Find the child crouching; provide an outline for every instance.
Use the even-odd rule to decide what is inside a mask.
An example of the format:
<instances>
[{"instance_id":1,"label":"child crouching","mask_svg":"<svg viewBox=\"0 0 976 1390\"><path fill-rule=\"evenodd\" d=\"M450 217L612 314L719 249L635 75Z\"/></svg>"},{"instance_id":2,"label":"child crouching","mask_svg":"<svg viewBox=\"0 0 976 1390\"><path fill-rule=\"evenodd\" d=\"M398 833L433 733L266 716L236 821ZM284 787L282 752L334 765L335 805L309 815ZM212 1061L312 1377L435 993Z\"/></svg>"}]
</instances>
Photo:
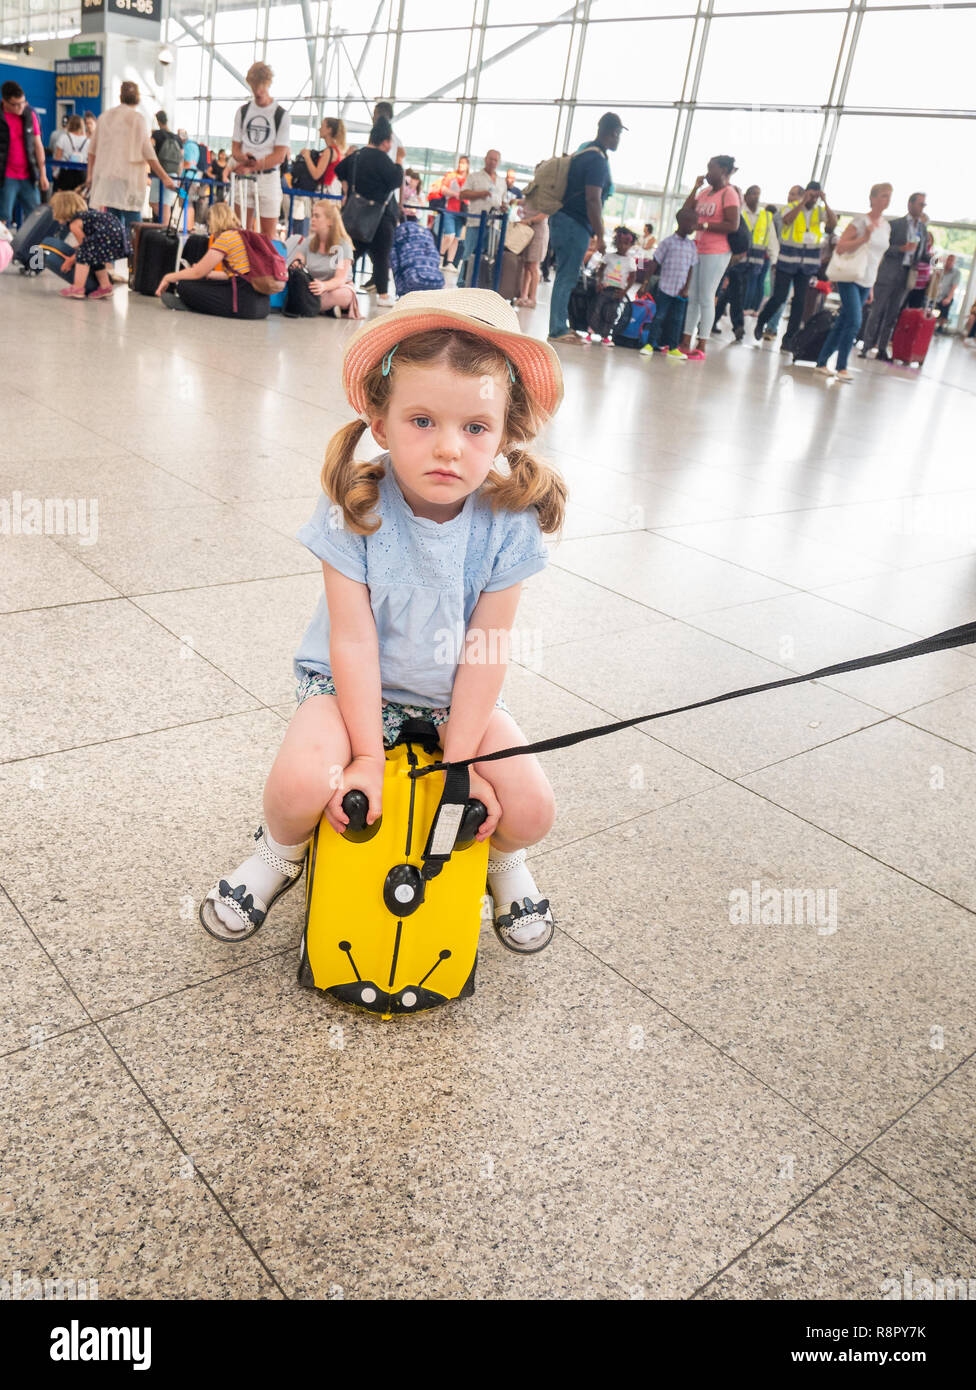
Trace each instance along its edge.
<instances>
[{"instance_id":1,"label":"child crouching","mask_svg":"<svg viewBox=\"0 0 976 1390\"><path fill-rule=\"evenodd\" d=\"M50 208L56 221L66 225L79 244L77 251L64 261L62 268L65 273L74 272L74 282L60 291L62 297L74 299L111 297L113 291L107 267L128 254L122 226L113 215L90 209L82 196L74 191L58 191L51 197ZM98 287L86 296L85 285L90 272L94 272Z\"/></svg>"}]
</instances>

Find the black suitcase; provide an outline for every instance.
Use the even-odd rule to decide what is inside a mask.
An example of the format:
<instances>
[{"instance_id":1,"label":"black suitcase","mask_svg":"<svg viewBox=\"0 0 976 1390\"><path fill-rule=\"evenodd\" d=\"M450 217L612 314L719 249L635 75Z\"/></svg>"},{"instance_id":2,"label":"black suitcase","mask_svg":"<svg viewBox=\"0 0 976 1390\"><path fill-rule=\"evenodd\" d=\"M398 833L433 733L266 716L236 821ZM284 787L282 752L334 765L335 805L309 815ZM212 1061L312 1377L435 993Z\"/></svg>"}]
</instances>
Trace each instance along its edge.
<instances>
[{"instance_id":1,"label":"black suitcase","mask_svg":"<svg viewBox=\"0 0 976 1390\"><path fill-rule=\"evenodd\" d=\"M595 279L581 274L576 286L570 295L568 306L568 315L570 327L573 331L580 332L588 331L596 299L597 289Z\"/></svg>"},{"instance_id":2,"label":"black suitcase","mask_svg":"<svg viewBox=\"0 0 976 1390\"><path fill-rule=\"evenodd\" d=\"M138 224L128 230L132 249L132 270L130 276L130 289L147 296L154 296L161 280L165 275L178 269L181 237L177 226L182 215L182 203L179 194L171 206L168 225ZM183 184L192 183L192 171L181 176L179 193L183 192ZM202 236L205 251L208 238ZM196 238L192 236L186 239L187 243ZM193 258L199 259L203 251ZM177 225L173 225L175 214Z\"/></svg>"},{"instance_id":3,"label":"black suitcase","mask_svg":"<svg viewBox=\"0 0 976 1390\"><path fill-rule=\"evenodd\" d=\"M45 268L43 252L32 256L33 249L49 236L54 235L59 229L49 205L42 205L32 211L15 233L11 244L13 257L28 274L38 274Z\"/></svg>"},{"instance_id":4,"label":"black suitcase","mask_svg":"<svg viewBox=\"0 0 976 1390\"><path fill-rule=\"evenodd\" d=\"M209 248L209 238L207 234L194 232L187 237L180 260L181 266L187 267L197 263L205 255Z\"/></svg>"},{"instance_id":5,"label":"black suitcase","mask_svg":"<svg viewBox=\"0 0 976 1390\"><path fill-rule=\"evenodd\" d=\"M180 238L175 228L141 224L138 235L133 242L134 267L130 286L135 292L148 296L154 296L160 282L166 274L176 270Z\"/></svg>"},{"instance_id":6,"label":"black suitcase","mask_svg":"<svg viewBox=\"0 0 976 1390\"><path fill-rule=\"evenodd\" d=\"M824 309L816 313L799 331L792 346L793 361L816 361L823 346L833 326L836 316L832 311Z\"/></svg>"}]
</instances>

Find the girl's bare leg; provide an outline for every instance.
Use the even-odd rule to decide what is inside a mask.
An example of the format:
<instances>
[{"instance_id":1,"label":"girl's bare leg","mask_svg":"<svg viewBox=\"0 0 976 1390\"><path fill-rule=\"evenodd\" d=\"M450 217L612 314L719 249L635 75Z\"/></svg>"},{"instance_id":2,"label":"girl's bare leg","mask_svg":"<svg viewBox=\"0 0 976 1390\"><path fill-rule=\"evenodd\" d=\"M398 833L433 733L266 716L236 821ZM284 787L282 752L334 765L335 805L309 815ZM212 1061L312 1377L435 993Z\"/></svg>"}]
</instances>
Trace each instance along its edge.
<instances>
[{"instance_id":1,"label":"girl's bare leg","mask_svg":"<svg viewBox=\"0 0 976 1390\"><path fill-rule=\"evenodd\" d=\"M324 694L309 697L297 710L290 723L266 783L264 794L265 819L270 834L279 843L289 845L301 843L310 837L339 784L339 776L351 760L351 747L335 696Z\"/></svg>"}]
</instances>

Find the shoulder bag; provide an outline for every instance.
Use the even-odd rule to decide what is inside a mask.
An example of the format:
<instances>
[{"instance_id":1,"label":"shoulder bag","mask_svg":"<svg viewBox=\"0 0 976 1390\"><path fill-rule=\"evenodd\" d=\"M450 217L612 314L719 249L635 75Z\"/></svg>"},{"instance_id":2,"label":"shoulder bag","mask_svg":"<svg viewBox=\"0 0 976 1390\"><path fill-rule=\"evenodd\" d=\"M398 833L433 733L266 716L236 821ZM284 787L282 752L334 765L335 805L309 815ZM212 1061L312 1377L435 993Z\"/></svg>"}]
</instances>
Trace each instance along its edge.
<instances>
[{"instance_id":1,"label":"shoulder bag","mask_svg":"<svg viewBox=\"0 0 976 1390\"><path fill-rule=\"evenodd\" d=\"M372 243L390 199L396 190L392 189L383 201L367 199L356 191L356 175L358 171L358 150L354 158L354 168L352 184L342 214L343 222L354 243L367 246Z\"/></svg>"},{"instance_id":2,"label":"shoulder bag","mask_svg":"<svg viewBox=\"0 0 976 1390\"><path fill-rule=\"evenodd\" d=\"M862 282L868 267L868 243L865 243L853 252L847 253L835 248L832 254L826 270L826 278L836 283L843 282Z\"/></svg>"}]
</instances>

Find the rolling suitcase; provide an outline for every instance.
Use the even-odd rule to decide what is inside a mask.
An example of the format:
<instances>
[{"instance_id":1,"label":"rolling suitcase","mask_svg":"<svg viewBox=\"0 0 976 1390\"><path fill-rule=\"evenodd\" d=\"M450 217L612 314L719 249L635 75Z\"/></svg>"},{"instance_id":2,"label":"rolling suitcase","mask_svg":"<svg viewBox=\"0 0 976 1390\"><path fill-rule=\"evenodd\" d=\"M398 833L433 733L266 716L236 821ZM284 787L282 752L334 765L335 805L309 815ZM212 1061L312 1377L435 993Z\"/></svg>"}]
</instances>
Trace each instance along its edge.
<instances>
[{"instance_id":1,"label":"rolling suitcase","mask_svg":"<svg viewBox=\"0 0 976 1390\"><path fill-rule=\"evenodd\" d=\"M130 289L147 297L154 295L164 275L177 269L188 238L182 238L177 227L173 225L174 213L178 213L177 222L182 214L181 187L171 208L168 225L138 223L128 230L132 251L132 268L130 274ZM192 181L192 171L188 177Z\"/></svg>"},{"instance_id":2,"label":"rolling suitcase","mask_svg":"<svg viewBox=\"0 0 976 1390\"><path fill-rule=\"evenodd\" d=\"M823 346L833 326L836 315L831 311L822 309L811 317L799 331L792 346L793 361L816 361Z\"/></svg>"},{"instance_id":3,"label":"rolling suitcase","mask_svg":"<svg viewBox=\"0 0 976 1390\"><path fill-rule=\"evenodd\" d=\"M194 232L188 236L182 250L180 261L181 266L189 266L198 262L206 253L209 248L209 238L207 234Z\"/></svg>"},{"instance_id":4,"label":"rolling suitcase","mask_svg":"<svg viewBox=\"0 0 976 1390\"><path fill-rule=\"evenodd\" d=\"M364 823L368 805L364 793L350 789L341 803L350 820L344 834L336 834L323 815L308 849L305 922L298 982L385 1018L415 1014L472 994L487 880L488 841L473 838L486 813L482 802L464 798L469 779L456 783L440 774L411 778L409 769L431 765L441 752L436 727L427 719L405 719L396 746L386 750L382 814L370 827Z\"/></svg>"},{"instance_id":5,"label":"rolling suitcase","mask_svg":"<svg viewBox=\"0 0 976 1390\"><path fill-rule=\"evenodd\" d=\"M503 299L510 301L518 298L521 292L521 280L522 260L507 248L502 250L502 267L497 292ZM494 289L496 258L483 256L479 271L479 286L483 288Z\"/></svg>"},{"instance_id":6,"label":"rolling suitcase","mask_svg":"<svg viewBox=\"0 0 976 1390\"><path fill-rule=\"evenodd\" d=\"M269 296L269 306L271 310L284 311L287 302L288 292L287 277L283 289ZM283 258L287 259L287 250L285 245L281 240L274 238L271 243Z\"/></svg>"},{"instance_id":7,"label":"rolling suitcase","mask_svg":"<svg viewBox=\"0 0 976 1390\"><path fill-rule=\"evenodd\" d=\"M923 308L904 308L901 313L896 324L891 342L891 356L893 360L903 362L907 364L916 363L920 366L924 361L933 337L935 326L938 320L936 314L927 314Z\"/></svg>"},{"instance_id":8,"label":"rolling suitcase","mask_svg":"<svg viewBox=\"0 0 976 1390\"><path fill-rule=\"evenodd\" d=\"M48 205L43 205L33 210L14 234L11 245L14 259L22 266L24 272L28 274L39 274L45 267L43 251L32 256L35 247L49 236L55 235L58 226Z\"/></svg>"},{"instance_id":9,"label":"rolling suitcase","mask_svg":"<svg viewBox=\"0 0 976 1390\"><path fill-rule=\"evenodd\" d=\"M64 263L77 249L58 237L50 236L38 244L44 258L44 266L69 283L73 283L74 277L73 269L65 272L63 268ZM99 286L94 272L90 271L85 284L85 291L88 295Z\"/></svg>"},{"instance_id":10,"label":"rolling suitcase","mask_svg":"<svg viewBox=\"0 0 976 1390\"><path fill-rule=\"evenodd\" d=\"M130 288L141 295L154 296L163 276L177 269L177 262L180 250L180 237L175 228L159 226L154 224L137 224L129 230L133 253L133 267L130 279Z\"/></svg>"}]
</instances>

